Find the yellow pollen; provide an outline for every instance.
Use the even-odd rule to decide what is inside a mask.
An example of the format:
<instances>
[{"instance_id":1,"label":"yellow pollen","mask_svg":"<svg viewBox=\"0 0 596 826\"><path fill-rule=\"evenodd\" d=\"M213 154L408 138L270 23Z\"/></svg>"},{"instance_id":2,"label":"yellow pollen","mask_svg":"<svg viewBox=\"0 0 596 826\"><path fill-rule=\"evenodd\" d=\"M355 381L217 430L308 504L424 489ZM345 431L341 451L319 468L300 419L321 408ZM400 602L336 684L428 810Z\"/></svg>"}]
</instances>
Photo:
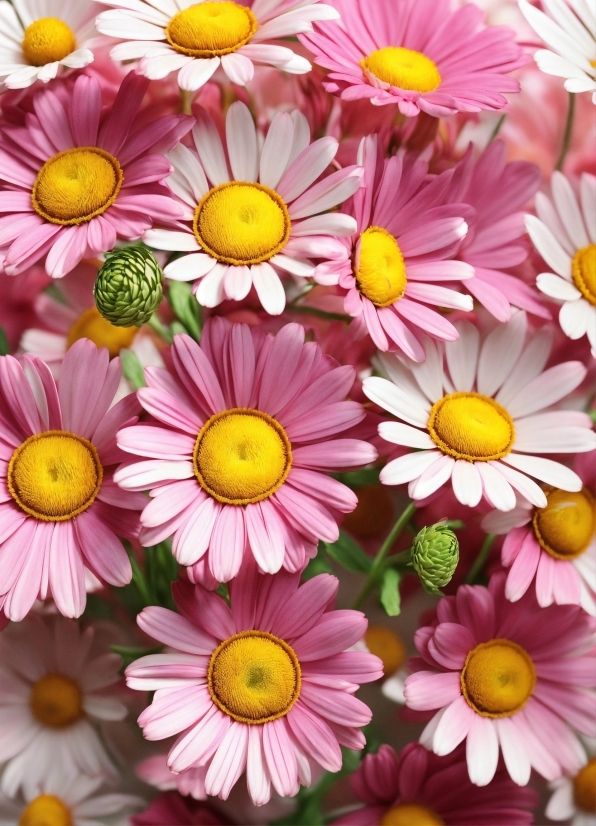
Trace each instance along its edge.
<instances>
[{"instance_id":1,"label":"yellow pollen","mask_svg":"<svg viewBox=\"0 0 596 826\"><path fill-rule=\"evenodd\" d=\"M193 458L195 474L202 488L223 504L245 505L266 499L278 490L285 481L290 471L292 462L291 446L283 427L274 419L261 411L244 408L234 408L215 415L208 420L199 433L196 441Z\"/></svg>"},{"instance_id":2,"label":"yellow pollen","mask_svg":"<svg viewBox=\"0 0 596 826\"><path fill-rule=\"evenodd\" d=\"M421 93L434 91L441 84L442 78L435 63L425 55L417 51L401 47L386 47L374 51L359 63L364 71L385 83L397 88L410 91L416 91Z\"/></svg>"},{"instance_id":3,"label":"yellow pollen","mask_svg":"<svg viewBox=\"0 0 596 826\"><path fill-rule=\"evenodd\" d=\"M473 392L457 392L445 396L432 406L427 427L432 439L443 452L456 458L471 461L488 461L500 459L509 454L515 440L515 430L513 421L507 411L492 398Z\"/></svg>"},{"instance_id":4,"label":"yellow pollen","mask_svg":"<svg viewBox=\"0 0 596 826\"><path fill-rule=\"evenodd\" d=\"M397 672L407 659L407 651L403 642L399 636L392 630L386 626L372 625L369 624L365 636L365 642L370 652L378 657L382 660L384 673L385 677L389 677Z\"/></svg>"},{"instance_id":5,"label":"yellow pollen","mask_svg":"<svg viewBox=\"0 0 596 826\"><path fill-rule=\"evenodd\" d=\"M98 348L107 347L111 359L116 357L122 349L130 347L138 331L137 327L118 327L112 324L100 314L94 305L82 313L72 326L67 336L67 347L69 348L77 341L83 338L89 338Z\"/></svg>"},{"instance_id":6,"label":"yellow pollen","mask_svg":"<svg viewBox=\"0 0 596 826\"><path fill-rule=\"evenodd\" d=\"M575 286L589 303L596 306L596 244L592 244L576 252L572 262L572 275Z\"/></svg>"},{"instance_id":7,"label":"yellow pollen","mask_svg":"<svg viewBox=\"0 0 596 826\"><path fill-rule=\"evenodd\" d=\"M7 482L10 493L17 504L25 513L44 521L64 521L72 519L89 508L95 499L101 487L103 476L103 469L96 448L86 439L65 431L47 431L30 437L15 450L8 466Z\"/></svg>"},{"instance_id":8,"label":"yellow pollen","mask_svg":"<svg viewBox=\"0 0 596 826\"><path fill-rule=\"evenodd\" d=\"M346 515L342 524L343 528L360 538L366 539L375 537L381 534L386 534L394 521L393 515L394 511L393 502L386 486L378 484L360 487L356 489L358 503L354 511Z\"/></svg>"},{"instance_id":9,"label":"yellow pollen","mask_svg":"<svg viewBox=\"0 0 596 826\"><path fill-rule=\"evenodd\" d=\"M546 491L547 504L544 508L536 509L533 518L533 527L535 535L542 548L552 556L559 559L572 559L584 553L593 538L596 526L596 518L594 498L588 489L584 488L579 492L569 492L558 489Z\"/></svg>"},{"instance_id":10,"label":"yellow pollen","mask_svg":"<svg viewBox=\"0 0 596 826\"><path fill-rule=\"evenodd\" d=\"M46 161L39 172L32 191L32 203L36 212L47 221L61 225L78 225L89 221L105 212L115 201L119 193L123 179L123 173L118 160L107 152L96 147L71 148L55 155Z\"/></svg>"},{"instance_id":11,"label":"yellow pollen","mask_svg":"<svg viewBox=\"0 0 596 826\"><path fill-rule=\"evenodd\" d=\"M44 794L39 796L29 803L29 804L24 810L19 821L19 826L73 826L73 821L70 811L64 803L58 798L53 795L48 795Z\"/></svg>"},{"instance_id":12,"label":"yellow pollen","mask_svg":"<svg viewBox=\"0 0 596 826\"><path fill-rule=\"evenodd\" d=\"M578 773L573 780L574 802L579 809L585 812L591 813L596 813L596 758L592 758Z\"/></svg>"},{"instance_id":13,"label":"yellow pollen","mask_svg":"<svg viewBox=\"0 0 596 826\"><path fill-rule=\"evenodd\" d=\"M384 307L392 305L404 295L407 282L405 265L402 253L396 240L391 234L381 227L372 226L362 233L359 240L358 266L353 269L359 291L375 305L379 307Z\"/></svg>"},{"instance_id":14,"label":"yellow pollen","mask_svg":"<svg viewBox=\"0 0 596 826\"><path fill-rule=\"evenodd\" d=\"M270 259L284 248L290 236L291 222L286 204L278 194L267 187L256 183L230 182L211 189L202 199L196 209L193 224L194 233L200 246L211 256L221 262L237 266L261 263Z\"/></svg>"},{"instance_id":15,"label":"yellow pollen","mask_svg":"<svg viewBox=\"0 0 596 826\"><path fill-rule=\"evenodd\" d=\"M468 654L460 678L462 693L472 709L482 716L495 718L511 716L521 710L533 692L536 680L535 668L532 659L522 647L507 639L493 639L488 642L479 644Z\"/></svg>"},{"instance_id":16,"label":"yellow pollen","mask_svg":"<svg viewBox=\"0 0 596 826\"><path fill-rule=\"evenodd\" d=\"M234 635L220 644L211 657L207 675L209 691L214 702L222 711L238 721L250 724L262 724L286 715L295 703L300 693L301 679L300 665L293 649L282 640L266 632L251 630Z\"/></svg>"},{"instance_id":17,"label":"yellow pollen","mask_svg":"<svg viewBox=\"0 0 596 826\"><path fill-rule=\"evenodd\" d=\"M237 3L224 0L220 2L205 2L190 6L172 17L166 29L167 40L176 51L194 57L209 58L225 55L236 51L250 40L257 30L258 26L256 18L250 9Z\"/></svg>"},{"instance_id":18,"label":"yellow pollen","mask_svg":"<svg viewBox=\"0 0 596 826\"><path fill-rule=\"evenodd\" d=\"M425 806L421 805L408 803L395 806L384 814L380 821L380 826L442 826L445 821L433 811Z\"/></svg>"},{"instance_id":19,"label":"yellow pollen","mask_svg":"<svg viewBox=\"0 0 596 826\"><path fill-rule=\"evenodd\" d=\"M22 44L23 56L29 65L39 67L62 60L76 50L76 41L74 33L67 24L58 18L48 17L38 19L26 27Z\"/></svg>"},{"instance_id":20,"label":"yellow pollen","mask_svg":"<svg viewBox=\"0 0 596 826\"><path fill-rule=\"evenodd\" d=\"M61 674L47 674L34 684L30 698L30 706L33 714L39 722L48 727L61 729L71 725L83 717L83 700L82 693L78 685L70 678Z\"/></svg>"}]
</instances>

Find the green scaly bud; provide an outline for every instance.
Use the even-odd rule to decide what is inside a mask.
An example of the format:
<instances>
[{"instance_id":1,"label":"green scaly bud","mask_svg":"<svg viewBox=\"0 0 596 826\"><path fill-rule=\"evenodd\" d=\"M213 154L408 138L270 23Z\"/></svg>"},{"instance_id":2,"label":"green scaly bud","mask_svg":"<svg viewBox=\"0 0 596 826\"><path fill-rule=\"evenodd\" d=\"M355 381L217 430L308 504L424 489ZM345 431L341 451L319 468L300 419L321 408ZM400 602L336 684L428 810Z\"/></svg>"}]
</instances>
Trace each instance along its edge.
<instances>
[{"instance_id":1,"label":"green scaly bud","mask_svg":"<svg viewBox=\"0 0 596 826\"><path fill-rule=\"evenodd\" d=\"M126 247L106 254L104 263L98 273L94 288L96 306L101 315L113 325L123 327L140 326L148 321L159 306L163 297L163 272L151 250L140 247Z\"/></svg>"},{"instance_id":2,"label":"green scaly bud","mask_svg":"<svg viewBox=\"0 0 596 826\"><path fill-rule=\"evenodd\" d=\"M412 556L412 564L418 575L425 590L432 594L440 594L439 590L450 582L456 569L459 559L459 544L457 538L451 529L440 523L428 526L419 531L413 543Z\"/></svg>"}]
</instances>

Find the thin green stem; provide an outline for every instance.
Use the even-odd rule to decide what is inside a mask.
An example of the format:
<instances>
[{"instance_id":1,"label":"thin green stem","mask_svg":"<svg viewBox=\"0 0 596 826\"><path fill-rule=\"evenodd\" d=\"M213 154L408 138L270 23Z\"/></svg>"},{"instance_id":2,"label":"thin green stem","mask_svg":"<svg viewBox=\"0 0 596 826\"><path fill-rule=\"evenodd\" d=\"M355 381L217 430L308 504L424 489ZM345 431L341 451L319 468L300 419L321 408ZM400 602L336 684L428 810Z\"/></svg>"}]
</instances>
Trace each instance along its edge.
<instances>
[{"instance_id":1,"label":"thin green stem","mask_svg":"<svg viewBox=\"0 0 596 826\"><path fill-rule=\"evenodd\" d=\"M159 319L155 313L148 322L148 326L158 334L166 343L171 344L172 342L172 337L169 331L162 323Z\"/></svg>"},{"instance_id":2,"label":"thin green stem","mask_svg":"<svg viewBox=\"0 0 596 826\"><path fill-rule=\"evenodd\" d=\"M347 315L336 313L327 312L316 308L301 306L292 306L292 312L293 312L316 316L328 320L332 320L351 321L351 317Z\"/></svg>"},{"instance_id":3,"label":"thin green stem","mask_svg":"<svg viewBox=\"0 0 596 826\"><path fill-rule=\"evenodd\" d=\"M493 142L498 135L502 127L507 116L506 114L503 114L498 120L489 140L489 144Z\"/></svg>"},{"instance_id":4,"label":"thin green stem","mask_svg":"<svg viewBox=\"0 0 596 826\"><path fill-rule=\"evenodd\" d=\"M496 536L492 534L487 534L485 538L480 551L465 580L466 584L473 584L486 563Z\"/></svg>"},{"instance_id":5,"label":"thin green stem","mask_svg":"<svg viewBox=\"0 0 596 826\"><path fill-rule=\"evenodd\" d=\"M569 93L569 102L562 147L556 165L555 169L559 171L562 169L565 159L570 147L575 111L575 93Z\"/></svg>"}]
</instances>

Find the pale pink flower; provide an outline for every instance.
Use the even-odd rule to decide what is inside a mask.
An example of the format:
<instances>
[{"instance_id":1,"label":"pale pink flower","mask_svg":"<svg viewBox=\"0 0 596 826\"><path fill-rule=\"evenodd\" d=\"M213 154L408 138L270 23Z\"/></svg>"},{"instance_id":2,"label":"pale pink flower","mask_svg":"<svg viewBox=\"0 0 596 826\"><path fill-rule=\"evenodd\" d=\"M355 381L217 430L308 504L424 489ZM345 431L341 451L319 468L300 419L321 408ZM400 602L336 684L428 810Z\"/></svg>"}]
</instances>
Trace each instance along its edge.
<instances>
[{"instance_id":1,"label":"pale pink flower","mask_svg":"<svg viewBox=\"0 0 596 826\"><path fill-rule=\"evenodd\" d=\"M150 756L142 761L135 767L135 772L140 779L162 791L168 791L177 790L182 796L189 796L197 800L204 800L208 797L205 788L206 767L192 768L178 774L171 772L167 764L167 753Z\"/></svg>"},{"instance_id":2,"label":"pale pink flower","mask_svg":"<svg viewBox=\"0 0 596 826\"><path fill-rule=\"evenodd\" d=\"M570 826L594 826L596 822L596 796L594 792L594 781L596 777L596 741L594 737L584 738L589 759L587 764L580 769L574 776L566 775L548 784L552 794L544 811L549 820L570 822Z\"/></svg>"}]
</instances>

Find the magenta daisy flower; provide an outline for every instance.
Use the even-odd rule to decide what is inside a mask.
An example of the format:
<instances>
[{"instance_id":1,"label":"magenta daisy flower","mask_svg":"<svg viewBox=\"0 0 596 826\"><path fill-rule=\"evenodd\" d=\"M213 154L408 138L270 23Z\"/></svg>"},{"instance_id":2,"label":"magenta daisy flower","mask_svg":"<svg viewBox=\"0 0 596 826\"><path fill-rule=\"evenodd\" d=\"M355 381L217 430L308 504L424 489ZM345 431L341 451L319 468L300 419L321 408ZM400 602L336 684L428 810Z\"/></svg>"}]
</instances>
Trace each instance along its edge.
<instances>
[{"instance_id":1,"label":"magenta daisy flower","mask_svg":"<svg viewBox=\"0 0 596 826\"><path fill-rule=\"evenodd\" d=\"M172 587L181 616L164 608L148 607L137 618L142 631L170 648L169 653L145 656L126 668L127 683L132 689L156 692L152 703L138 718L146 739L157 740L179 735L168 754L168 765L175 773L206 766L205 792L225 799L245 771L249 793L256 806L268 802L272 786L281 796L294 796L301 785L311 785L311 759L328 771L337 772L342 764L340 745L360 750L366 742L359 728L371 721L372 712L353 695L361 683L373 681L382 675L382 661L367 652L348 651L362 636L368 623L362 612L333 610L339 580L329 575L318 576L301 585L299 574L260 575L249 556L230 586L230 608L221 597L199 586L178 582Z\"/></svg>"},{"instance_id":2,"label":"magenta daisy flower","mask_svg":"<svg viewBox=\"0 0 596 826\"><path fill-rule=\"evenodd\" d=\"M418 711L435 712L420 739L439 756L449 754L465 739L469 778L478 786L488 785L494 777L501 751L510 777L519 785L527 784L532 768L551 781L565 772L574 774L586 761L586 754L575 731L590 735L596 713L596 621L577 606L540 607L531 591L515 604L505 598L505 574L492 577L489 587L463 585L454 597L444 597L438 605L436 624L418 629L414 638L420 657L409 663L415 672L406 680L405 693L407 706Z\"/></svg>"},{"instance_id":3,"label":"magenta daisy flower","mask_svg":"<svg viewBox=\"0 0 596 826\"><path fill-rule=\"evenodd\" d=\"M208 552L208 566L217 581L227 581L237 574L247 546L264 572L274 573L282 567L295 572L315 553L319 539L334 543L338 537L337 515L356 508L356 494L324 472L370 463L378 456L374 448L361 440L338 437L365 417L363 405L345 400L354 380L354 370L325 357L316 342L304 343L305 330L298 324L287 324L275 337L216 317L205 325L200 346L186 335L176 335L172 349L173 375L158 368L146 368L147 387L138 392L142 406L161 424L127 427L118 434L118 447L147 461L132 460L114 476L121 488L134 491L150 490L152 499L142 514L141 542L149 546L173 535L173 554L183 566L197 565Z\"/></svg>"},{"instance_id":4,"label":"magenta daisy flower","mask_svg":"<svg viewBox=\"0 0 596 826\"><path fill-rule=\"evenodd\" d=\"M528 60L514 40L515 32L507 26L487 27L482 24L483 13L476 5L468 4L453 12L450 0L378 0L374 3L364 0L328 0L341 14L340 22L318 23L314 33L301 35L299 40L313 52L315 62L330 71L324 88L346 100L369 99L375 105L397 104L401 113L407 116L415 116L421 111L437 117L463 112L500 109L507 104L503 93L520 92L519 82L505 75L524 65Z\"/></svg>"},{"instance_id":5,"label":"magenta daisy flower","mask_svg":"<svg viewBox=\"0 0 596 826\"><path fill-rule=\"evenodd\" d=\"M474 269L465 262L449 260L457 250L467 231L466 218L473 213L465 204L443 205L444 191L452 174L449 170L428 183L428 162L396 156L383 161L378 155L376 136L370 136L361 142L358 161L364 168L363 185L342 209L355 217L358 234L342 239L348 253L343 257L317 267L316 280L323 284L337 285L344 296L345 312L356 318L353 324L357 333L368 333L381 351L400 349L414 361L424 361L425 353L419 332L425 332L437 338L452 341L459 337L456 328L446 317L429 308L428 304L468 311L473 309L473 298L442 286L442 281L455 282L474 277Z\"/></svg>"},{"instance_id":6,"label":"magenta daisy flower","mask_svg":"<svg viewBox=\"0 0 596 826\"><path fill-rule=\"evenodd\" d=\"M4 268L10 276L22 272L46 255L46 272L53 277L62 277L84 258L96 256L112 249L118 239L138 239L154 220L174 220L182 215L162 182L172 169L162 152L171 149L191 127L194 119L183 115L167 115L135 130L134 123L149 81L131 72L124 80L112 105L103 111L101 83L94 77L80 75L72 87L44 90L33 98L33 112L27 115L26 126L4 125L0 145L0 245L5 249Z\"/></svg>"},{"instance_id":7,"label":"magenta daisy flower","mask_svg":"<svg viewBox=\"0 0 596 826\"><path fill-rule=\"evenodd\" d=\"M133 394L111 407L121 378L120 359L109 360L107 349L98 350L89 340L81 340L71 347L64 359L58 386L45 363L37 358L23 357L21 363L11 356L0 357L0 434L2 441L0 472L0 604L10 620L22 620L37 599L52 596L60 613L70 617L80 616L86 605L85 567L102 582L122 587L131 580L131 565L119 537L133 539L139 534L139 510L144 506L144 497L119 490L112 479L116 464L124 457L114 443L117 430L125 424L136 421L139 405Z\"/></svg>"}]
</instances>

